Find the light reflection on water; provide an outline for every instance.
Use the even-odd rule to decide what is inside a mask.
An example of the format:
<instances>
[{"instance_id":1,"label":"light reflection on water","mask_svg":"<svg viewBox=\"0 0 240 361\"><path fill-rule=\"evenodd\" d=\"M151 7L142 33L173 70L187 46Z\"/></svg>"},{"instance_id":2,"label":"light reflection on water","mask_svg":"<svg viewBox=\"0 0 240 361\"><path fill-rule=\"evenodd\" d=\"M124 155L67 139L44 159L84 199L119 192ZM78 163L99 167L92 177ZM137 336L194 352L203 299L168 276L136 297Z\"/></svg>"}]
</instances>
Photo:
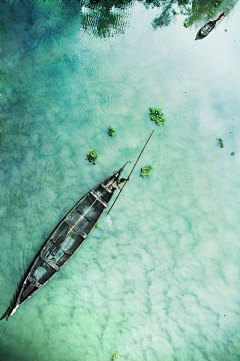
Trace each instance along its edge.
<instances>
[{"instance_id":1,"label":"light reflection on water","mask_svg":"<svg viewBox=\"0 0 240 361\"><path fill-rule=\"evenodd\" d=\"M239 123L239 35L238 6L208 38L194 46L196 28L183 28L184 16L179 16L167 27L156 30L150 25L160 9L147 9L139 3L115 10L109 24L106 17L100 22L98 12L85 23L88 32L83 31L78 3L39 2L37 6L15 3L4 4L2 80L2 115L1 130L2 170L1 183L2 187L1 218L2 229L0 286L2 298L2 314L7 307L19 281L49 234L63 216L83 194L128 160L133 164L152 129L156 130L132 177L108 218L102 218L100 225L65 268L42 290L24 305L9 322L1 324L1 360L90 360L109 360L114 352L123 353L124 360L181 360L213 360L236 361L239 356L239 300L239 201ZM162 107L167 121L165 126L157 128L149 119L148 106ZM90 147L98 151L99 161L95 168L84 159ZM152 163L153 169L151 178L143 180L139 177L140 167ZM116 128L118 135L112 139L106 134L109 124ZM221 149L215 139L219 136L224 139L225 148Z\"/></svg>"}]
</instances>

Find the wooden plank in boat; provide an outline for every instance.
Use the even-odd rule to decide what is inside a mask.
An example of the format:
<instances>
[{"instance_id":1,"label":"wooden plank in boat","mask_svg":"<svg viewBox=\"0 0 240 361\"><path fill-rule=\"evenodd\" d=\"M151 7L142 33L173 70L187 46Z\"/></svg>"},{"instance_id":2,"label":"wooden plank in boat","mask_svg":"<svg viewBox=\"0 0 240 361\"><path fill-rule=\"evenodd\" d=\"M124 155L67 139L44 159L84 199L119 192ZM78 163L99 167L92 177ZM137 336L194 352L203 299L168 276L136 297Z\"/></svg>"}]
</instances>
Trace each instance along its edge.
<instances>
[{"instance_id":1,"label":"wooden plank in boat","mask_svg":"<svg viewBox=\"0 0 240 361\"><path fill-rule=\"evenodd\" d=\"M107 205L101 198L93 189L91 192L90 190L90 194L91 194L105 207L107 207Z\"/></svg>"},{"instance_id":2,"label":"wooden plank in boat","mask_svg":"<svg viewBox=\"0 0 240 361\"><path fill-rule=\"evenodd\" d=\"M36 279L31 276L28 277L29 282L32 282L30 283L34 282L36 286L36 287L40 288L42 286Z\"/></svg>"},{"instance_id":3,"label":"wooden plank in boat","mask_svg":"<svg viewBox=\"0 0 240 361\"><path fill-rule=\"evenodd\" d=\"M41 253L40 257L43 258L41 259L47 263L54 269L58 272L60 269L54 262L43 255Z\"/></svg>"},{"instance_id":4,"label":"wooden plank in boat","mask_svg":"<svg viewBox=\"0 0 240 361\"><path fill-rule=\"evenodd\" d=\"M75 225L73 229L74 231L85 239L87 236L87 234L76 225ZM75 223L71 220L66 218L64 221L65 222L70 226L73 226L74 224Z\"/></svg>"},{"instance_id":5,"label":"wooden plank in boat","mask_svg":"<svg viewBox=\"0 0 240 361\"><path fill-rule=\"evenodd\" d=\"M112 193L111 189L110 189L107 187L102 183L101 184L101 185L107 192Z\"/></svg>"}]
</instances>

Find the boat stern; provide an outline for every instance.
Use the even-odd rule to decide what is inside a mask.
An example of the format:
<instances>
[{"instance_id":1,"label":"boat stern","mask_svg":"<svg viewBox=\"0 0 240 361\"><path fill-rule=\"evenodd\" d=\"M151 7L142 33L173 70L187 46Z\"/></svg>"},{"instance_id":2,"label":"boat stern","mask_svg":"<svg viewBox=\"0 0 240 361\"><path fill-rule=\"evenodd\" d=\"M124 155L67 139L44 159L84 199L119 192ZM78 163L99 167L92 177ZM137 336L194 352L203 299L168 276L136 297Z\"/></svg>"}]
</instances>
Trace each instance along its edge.
<instances>
[{"instance_id":1,"label":"boat stern","mask_svg":"<svg viewBox=\"0 0 240 361\"><path fill-rule=\"evenodd\" d=\"M6 319L7 320L16 312L20 305L18 304L17 304L8 315Z\"/></svg>"}]
</instances>

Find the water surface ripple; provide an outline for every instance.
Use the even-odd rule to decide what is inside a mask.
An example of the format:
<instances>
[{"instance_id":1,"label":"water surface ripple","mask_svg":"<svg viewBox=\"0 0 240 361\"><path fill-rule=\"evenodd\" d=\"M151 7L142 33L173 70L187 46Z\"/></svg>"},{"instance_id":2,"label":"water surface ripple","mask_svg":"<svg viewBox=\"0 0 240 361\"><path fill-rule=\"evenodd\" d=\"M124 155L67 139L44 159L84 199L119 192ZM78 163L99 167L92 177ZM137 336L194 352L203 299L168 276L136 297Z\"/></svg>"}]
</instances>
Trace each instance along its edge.
<instances>
[{"instance_id":1,"label":"water surface ripple","mask_svg":"<svg viewBox=\"0 0 240 361\"><path fill-rule=\"evenodd\" d=\"M240 357L239 284L240 228L239 191L240 165L239 148L240 78L239 57L240 45L238 4L209 37L200 42L193 42L198 28L182 26L186 17L178 15L170 25L154 30L151 24L159 14L159 9L147 9L141 4L131 4L127 7L94 11L86 7L81 10L78 2L71 1L31 2L3 2L1 34L2 38L1 89L1 196L0 215L1 219L0 268L1 313L5 311L22 277L53 228L80 197L128 160L132 161L124 175L129 171L153 128L155 133L110 216L101 218L100 224L65 268L7 322L2 320L0 330L0 361L97 361L110 361L112 354L117 352L121 361L237 361ZM157 127L149 118L149 106L163 108L167 124ZM90 147L99 153L99 161L95 167L84 160ZM139 178L140 168L149 164L153 167L151 178ZM116 128L117 136L111 139L107 134L109 124ZM222 137L226 147L220 148L216 137Z\"/></svg>"}]
</instances>

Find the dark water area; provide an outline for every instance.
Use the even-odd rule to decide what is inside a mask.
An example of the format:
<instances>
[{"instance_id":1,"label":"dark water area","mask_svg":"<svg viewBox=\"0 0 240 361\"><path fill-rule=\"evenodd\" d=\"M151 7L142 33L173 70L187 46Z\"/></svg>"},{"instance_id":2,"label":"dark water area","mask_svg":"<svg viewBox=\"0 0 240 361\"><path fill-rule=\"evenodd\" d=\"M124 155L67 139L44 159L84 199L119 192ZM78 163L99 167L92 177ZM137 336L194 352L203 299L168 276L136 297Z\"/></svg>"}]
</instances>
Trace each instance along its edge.
<instances>
[{"instance_id":1,"label":"dark water area","mask_svg":"<svg viewBox=\"0 0 240 361\"><path fill-rule=\"evenodd\" d=\"M127 161L131 161L123 175L127 176L151 131L155 129L153 136L109 217L103 216L100 223L69 263L41 290L23 305L8 321L0 321L0 361L109 361L115 352L122 361L237 361L240 357L239 283L240 177L239 137L240 91L240 46L239 25L240 5L232 1L108 1L104 0L80 1L13 1L1 1L1 63L0 74L1 88L0 149L1 153L0 174L1 195L0 212L1 235L0 248L0 314L7 309L21 279L52 230L78 199ZM196 41L195 37L200 27L224 11L226 15L206 38ZM158 127L149 117L149 107L162 108L167 123ZM98 164L94 166L85 160L90 148L98 152ZM151 177L143 179L139 176L142 166L152 165ZM106 132L110 125L116 129L117 137L110 138ZM221 149L218 137L222 138L225 146Z\"/></svg>"}]
</instances>

